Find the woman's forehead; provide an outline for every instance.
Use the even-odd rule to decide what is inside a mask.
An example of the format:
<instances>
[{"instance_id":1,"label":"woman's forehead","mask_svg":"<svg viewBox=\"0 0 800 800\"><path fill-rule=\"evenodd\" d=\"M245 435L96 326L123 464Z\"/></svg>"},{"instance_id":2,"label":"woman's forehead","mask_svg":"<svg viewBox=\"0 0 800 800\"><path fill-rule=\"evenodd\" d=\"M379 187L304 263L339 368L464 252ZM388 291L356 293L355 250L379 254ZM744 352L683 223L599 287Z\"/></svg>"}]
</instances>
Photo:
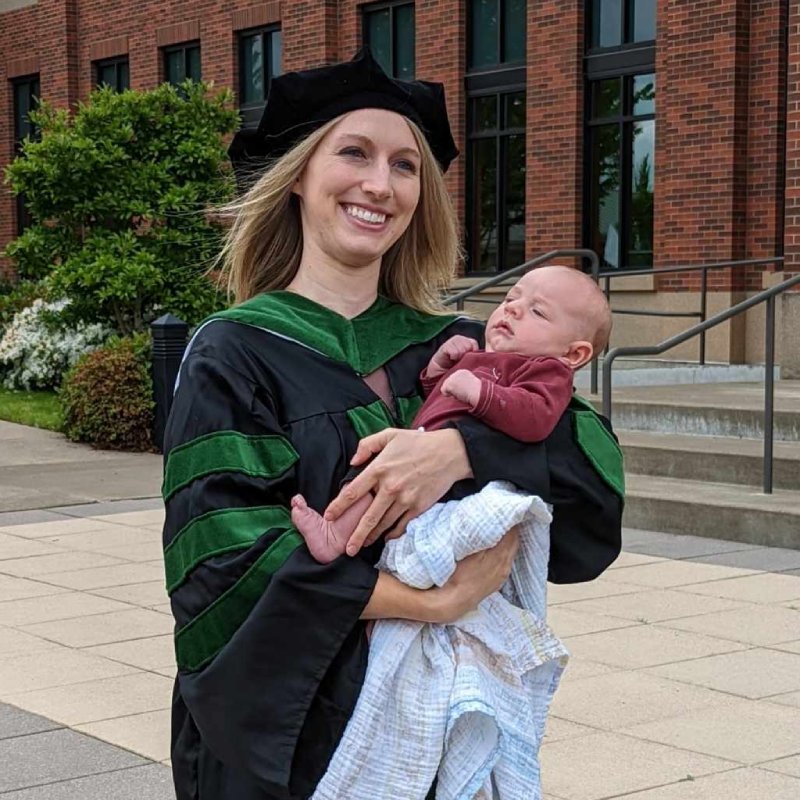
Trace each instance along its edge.
<instances>
[{"instance_id":1,"label":"woman's forehead","mask_svg":"<svg viewBox=\"0 0 800 800\"><path fill-rule=\"evenodd\" d=\"M353 111L344 115L331 130L328 135L331 138L341 138L349 135L368 139L375 144L384 144L399 147L408 147L417 150L416 140L406 118L397 112L376 108L367 108Z\"/></svg>"}]
</instances>

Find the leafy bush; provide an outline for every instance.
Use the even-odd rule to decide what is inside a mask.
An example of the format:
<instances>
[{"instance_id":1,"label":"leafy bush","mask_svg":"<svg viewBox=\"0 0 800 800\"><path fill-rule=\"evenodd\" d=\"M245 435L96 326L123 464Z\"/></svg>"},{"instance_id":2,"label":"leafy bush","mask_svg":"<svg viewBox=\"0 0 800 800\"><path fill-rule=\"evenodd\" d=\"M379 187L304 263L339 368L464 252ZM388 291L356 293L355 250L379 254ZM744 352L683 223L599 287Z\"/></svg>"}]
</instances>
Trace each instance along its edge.
<instances>
[{"instance_id":1,"label":"leafy bush","mask_svg":"<svg viewBox=\"0 0 800 800\"><path fill-rule=\"evenodd\" d=\"M40 132L40 140L25 140L22 153L5 171L13 192L23 193L34 223L6 248L6 255L14 260L18 274L27 280L46 278L54 296L70 298L69 314L76 320L101 321L123 335L142 330L165 309L194 324L224 304L223 297L205 273L221 247L222 227L206 210L231 198L234 184L223 141L240 123L227 88L212 96L207 84L188 82L177 88L166 83L153 90L117 93L107 87L95 90L73 115L43 103L30 115Z\"/></svg>"},{"instance_id":2,"label":"leafy bush","mask_svg":"<svg viewBox=\"0 0 800 800\"><path fill-rule=\"evenodd\" d=\"M64 300L50 303L38 298L28 307L17 313L5 330L0 341L0 371L3 375L3 383L7 388L27 390L37 389L43 390L56 388L61 382L63 374L75 364L82 355L99 346L109 337L110 331L100 324L79 323L70 326L65 323L62 313L68 306L68 301Z\"/></svg>"},{"instance_id":3,"label":"leafy bush","mask_svg":"<svg viewBox=\"0 0 800 800\"><path fill-rule=\"evenodd\" d=\"M63 430L67 437L74 441L90 443L96 447L115 450L153 451L152 434L154 405L150 364L150 340L148 334L138 334L132 337L116 338L103 347L83 357L65 377L59 394L64 420Z\"/></svg>"}]
</instances>

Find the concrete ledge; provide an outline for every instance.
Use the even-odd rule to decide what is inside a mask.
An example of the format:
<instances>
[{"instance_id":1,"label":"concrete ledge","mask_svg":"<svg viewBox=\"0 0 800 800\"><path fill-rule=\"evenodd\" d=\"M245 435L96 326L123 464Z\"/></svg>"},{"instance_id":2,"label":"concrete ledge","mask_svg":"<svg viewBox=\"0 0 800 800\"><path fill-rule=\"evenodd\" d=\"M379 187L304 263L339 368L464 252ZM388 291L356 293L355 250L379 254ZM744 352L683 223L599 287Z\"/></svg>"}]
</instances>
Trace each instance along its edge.
<instances>
[{"instance_id":1,"label":"concrete ledge","mask_svg":"<svg viewBox=\"0 0 800 800\"><path fill-rule=\"evenodd\" d=\"M727 484L702 483L685 480L629 474L627 478L628 488L624 518L626 528L657 529L669 532L748 543L762 546L800 549L800 492L779 490L772 495L765 495L753 489Z\"/></svg>"}]
</instances>

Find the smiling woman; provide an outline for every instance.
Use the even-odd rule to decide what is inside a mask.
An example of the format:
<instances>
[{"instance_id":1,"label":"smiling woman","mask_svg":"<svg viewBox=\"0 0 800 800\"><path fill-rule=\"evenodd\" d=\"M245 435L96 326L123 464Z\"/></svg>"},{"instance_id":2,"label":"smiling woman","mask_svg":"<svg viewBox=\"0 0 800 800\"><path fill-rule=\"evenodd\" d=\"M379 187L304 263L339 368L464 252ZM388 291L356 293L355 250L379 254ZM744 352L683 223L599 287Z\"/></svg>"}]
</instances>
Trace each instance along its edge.
<instances>
[{"instance_id":1,"label":"smiling woman","mask_svg":"<svg viewBox=\"0 0 800 800\"><path fill-rule=\"evenodd\" d=\"M373 498L359 525L367 534L427 511L456 483L466 479L473 490L493 480L508 480L555 503L557 544L552 551L550 574L564 581L588 579L603 569L618 553L620 503L573 443L568 422L561 430L560 456L548 458L543 447L519 444L471 417L436 431L404 430L422 404L419 373L442 344L456 334L482 342L481 324L445 314L438 297L457 266L458 242L455 218L442 175L456 155L441 85L391 80L366 52L354 61L274 78L259 129L239 132L229 150L244 195L228 209L233 222L220 260L238 304L208 319L197 331L185 356L165 437L165 565L176 628L175 648L178 667L172 721L172 762L177 800L305 800L314 794L358 701L368 662L367 619L400 618L439 623L462 616L503 584L518 546L513 531L494 548L463 560L445 587L415 590L375 567L383 542L325 564L315 562L291 521L290 501L300 493L317 512L336 502L340 512L355 502L338 491L356 451L377 454L359 477ZM341 785L336 799L357 800Z\"/></svg>"}]
</instances>

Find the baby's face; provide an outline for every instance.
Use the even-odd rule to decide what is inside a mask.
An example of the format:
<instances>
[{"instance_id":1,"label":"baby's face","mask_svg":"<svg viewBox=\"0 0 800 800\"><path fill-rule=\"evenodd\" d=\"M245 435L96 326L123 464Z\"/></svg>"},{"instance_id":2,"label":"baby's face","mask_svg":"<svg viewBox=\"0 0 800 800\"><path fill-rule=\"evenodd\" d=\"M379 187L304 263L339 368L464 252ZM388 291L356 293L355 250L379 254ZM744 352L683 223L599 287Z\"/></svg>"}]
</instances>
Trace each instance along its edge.
<instances>
[{"instance_id":1,"label":"baby's face","mask_svg":"<svg viewBox=\"0 0 800 800\"><path fill-rule=\"evenodd\" d=\"M533 357L540 356L562 357L566 355L572 343L583 338L580 317L580 298L582 286L562 269L540 268L527 273L510 289L505 299L489 318L486 329L486 351L491 352L510 352Z\"/></svg>"}]
</instances>

